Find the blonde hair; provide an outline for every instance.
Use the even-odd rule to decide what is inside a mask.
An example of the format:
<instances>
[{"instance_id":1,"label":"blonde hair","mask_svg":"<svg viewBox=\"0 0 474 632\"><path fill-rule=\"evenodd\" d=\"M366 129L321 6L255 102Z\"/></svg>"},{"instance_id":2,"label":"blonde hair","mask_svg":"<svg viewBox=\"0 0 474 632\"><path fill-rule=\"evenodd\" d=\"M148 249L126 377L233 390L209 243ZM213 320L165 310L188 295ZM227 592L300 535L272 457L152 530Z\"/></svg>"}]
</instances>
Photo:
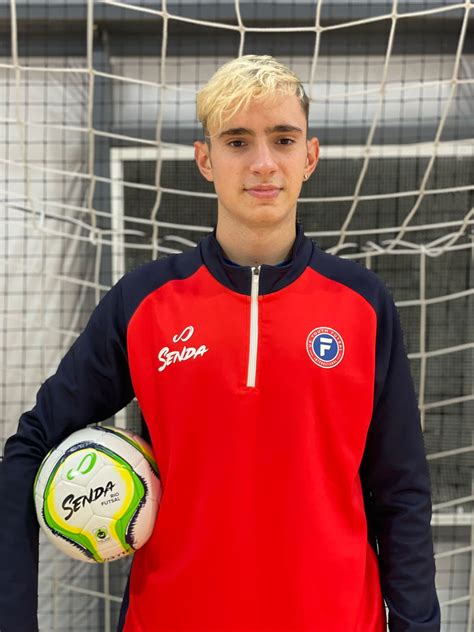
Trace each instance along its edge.
<instances>
[{"instance_id":1,"label":"blonde hair","mask_svg":"<svg viewBox=\"0 0 474 632\"><path fill-rule=\"evenodd\" d=\"M285 95L296 95L308 122L309 101L301 81L298 76L270 55L246 55L226 63L219 68L204 87L197 94L197 118L202 124L205 136L209 138L209 127L221 129L224 123L249 104L251 99L273 99Z\"/></svg>"}]
</instances>

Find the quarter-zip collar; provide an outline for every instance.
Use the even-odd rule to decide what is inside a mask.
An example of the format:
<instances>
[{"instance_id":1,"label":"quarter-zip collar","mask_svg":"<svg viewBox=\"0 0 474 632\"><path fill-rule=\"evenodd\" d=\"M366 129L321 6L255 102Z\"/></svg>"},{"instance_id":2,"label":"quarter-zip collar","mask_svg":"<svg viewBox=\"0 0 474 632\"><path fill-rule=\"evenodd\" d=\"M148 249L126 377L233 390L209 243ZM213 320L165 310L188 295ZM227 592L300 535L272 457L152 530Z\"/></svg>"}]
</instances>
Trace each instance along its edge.
<instances>
[{"instance_id":1,"label":"quarter-zip collar","mask_svg":"<svg viewBox=\"0 0 474 632\"><path fill-rule=\"evenodd\" d=\"M310 238L305 236L301 225L296 223L296 236L291 253L291 257L287 263L278 266L264 264L260 265L260 278L259 295L269 294L282 289L297 279L307 266L313 253L314 245ZM225 286L232 290L242 294L250 295L251 291L252 270L251 266L242 266L226 263L223 250L216 237L216 227L212 233L200 241L199 245L204 263L214 277Z\"/></svg>"}]
</instances>

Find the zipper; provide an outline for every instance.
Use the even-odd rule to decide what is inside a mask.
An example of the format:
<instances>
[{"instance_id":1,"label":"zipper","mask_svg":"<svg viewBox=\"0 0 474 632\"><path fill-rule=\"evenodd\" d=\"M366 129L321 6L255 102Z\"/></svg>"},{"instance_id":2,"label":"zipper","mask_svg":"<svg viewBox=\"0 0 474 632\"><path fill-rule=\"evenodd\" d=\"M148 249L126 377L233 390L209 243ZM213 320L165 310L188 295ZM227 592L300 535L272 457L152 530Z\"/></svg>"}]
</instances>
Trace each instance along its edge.
<instances>
[{"instance_id":1,"label":"zipper","mask_svg":"<svg viewBox=\"0 0 474 632\"><path fill-rule=\"evenodd\" d=\"M249 351L248 366L247 383L247 387L255 387L256 375L256 366L258 342L258 302L259 290L260 266L251 267L252 271L251 293L250 310L250 328Z\"/></svg>"}]
</instances>

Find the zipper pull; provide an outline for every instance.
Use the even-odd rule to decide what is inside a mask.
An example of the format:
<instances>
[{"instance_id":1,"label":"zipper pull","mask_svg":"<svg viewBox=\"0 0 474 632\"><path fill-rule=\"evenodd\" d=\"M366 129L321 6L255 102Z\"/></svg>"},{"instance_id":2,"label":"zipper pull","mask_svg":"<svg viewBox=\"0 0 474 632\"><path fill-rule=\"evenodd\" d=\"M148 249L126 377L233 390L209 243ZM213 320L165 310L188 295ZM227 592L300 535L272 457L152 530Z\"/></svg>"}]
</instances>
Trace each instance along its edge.
<instances>
[{"instance_id":1,"label":"zipper pull","mask_svg":"<svg viewBox=\"0 0 474 632\"><path fill-rule=\"evenodd\" d=\"M252 300L258 300L259 288L259 282L260 270L261 266L260 265L251 267L252 273L251 292L251 296Z\"/></svg>"},{"instance_id":2,"label":"zipper pull","mask_svg":"<svg viewBox=\"0 0 474 632\"><path fill-rule=\"evenodd\" d=\"M255 387L256 373L256 362L258 343L258 303L259 285L260 265L251 267L252 273L250 309L250 324L249 347L248 372L247 377L247 387Z\"/></svg>"}]
</instances>

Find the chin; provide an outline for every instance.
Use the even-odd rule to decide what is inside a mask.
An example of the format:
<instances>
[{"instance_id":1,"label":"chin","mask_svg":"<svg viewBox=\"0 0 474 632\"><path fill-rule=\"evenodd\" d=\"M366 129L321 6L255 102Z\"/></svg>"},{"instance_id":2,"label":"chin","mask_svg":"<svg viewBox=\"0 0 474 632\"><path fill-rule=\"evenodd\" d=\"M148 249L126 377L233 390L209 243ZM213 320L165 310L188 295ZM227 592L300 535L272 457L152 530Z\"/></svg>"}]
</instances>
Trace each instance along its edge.
<instances>
[{"instance_id":1,"label":"chin","mask_svg":"<svg viewBox=\"0 0 474 632\"><path fill-rule=\"evenodd\" d=\"M250 210L248 214L239 218L241 222L253 227L270 227L278 224L288 219L290 213L288 210L284 210L273 207L267 203L265 204L260 204Z\"/></svg>"}]
</instances>

